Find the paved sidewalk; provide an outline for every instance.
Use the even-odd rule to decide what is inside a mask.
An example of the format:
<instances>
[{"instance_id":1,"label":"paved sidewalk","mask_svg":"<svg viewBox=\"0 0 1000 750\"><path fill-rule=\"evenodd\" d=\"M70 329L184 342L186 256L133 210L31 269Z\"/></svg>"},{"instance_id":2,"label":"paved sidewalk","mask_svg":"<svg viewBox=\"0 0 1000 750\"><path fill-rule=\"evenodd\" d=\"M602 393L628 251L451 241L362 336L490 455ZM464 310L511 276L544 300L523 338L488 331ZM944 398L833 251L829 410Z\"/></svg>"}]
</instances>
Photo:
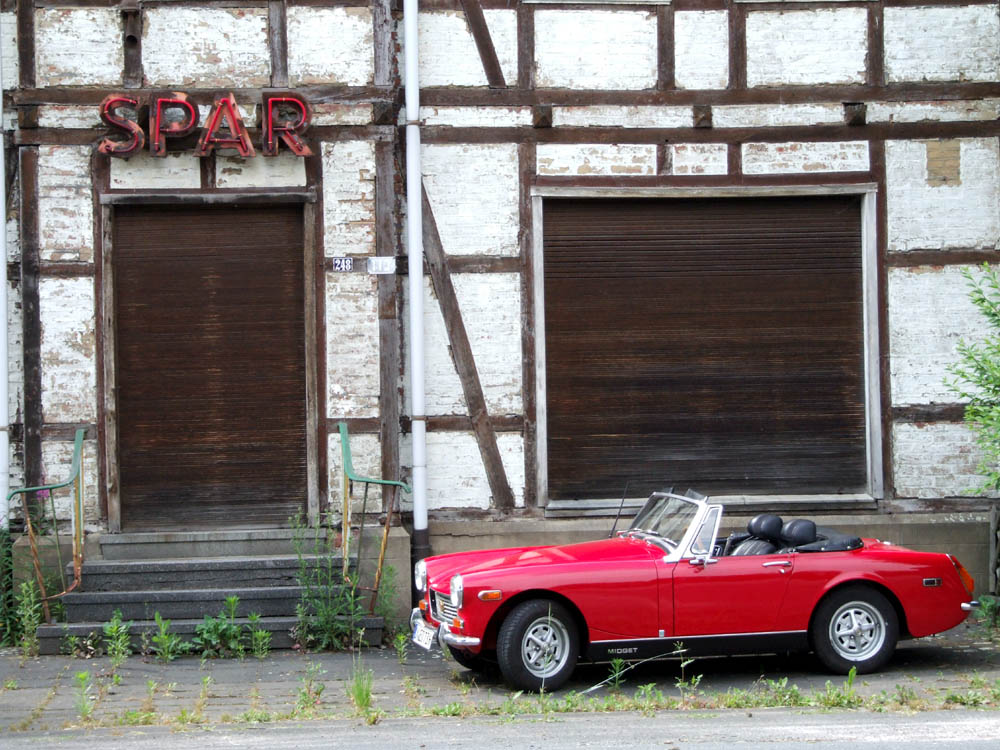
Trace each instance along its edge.
<instances>
[{"instance_id":1,"label":"paved sidewalk","mask_svg":"<svg viewBox=\"0 0 1000 750\"><path fill-rule=\"evenodd\" d=\"M0 730L31 733L83 726L126 726L147 723L180 725L278 721L284 718L352 718L358 715L346 692L358 667L372 671L372 706L384 716L463 715L492 712L528 712L544 710L536 697L512 695L496 675L474 675L436 652L425 652L411 645L402 664L393 649L370 649L359 654L275 652L263 659L201 661L187 656L164 666L149 657L131 656L118 671L118 685L113 682L108 658L82 659L54 655L24 661L13 649L0 653ZM899 695L903 687L916 706L945 707L947 695L971 696L987 708L1000 707L1000 644L989 640L979 626L967 623L941 636L901 643L891 664L881 673L857 678L854 688L863 696ZM762 679L785 679L805 694L823 691L828 682L842 688L845 680L825 674L811 655L699 659L685 669L684 677L702 676L697 689L707 701L733 689L749 690ZM678 662L647 663L629 672L617 695L634 696L639 686L653 683L666 697L679 697L677 682L682 675ZM586 665L579 667L570 683L551 697L558 701L581 693L609 676L608 665ZM87 671L87 701L82 701L77 675ZM601 700L610 694L604 686L587 695ZM87 719L80 714L88 705L92 707Z\"/></svg>"}]
</instances>

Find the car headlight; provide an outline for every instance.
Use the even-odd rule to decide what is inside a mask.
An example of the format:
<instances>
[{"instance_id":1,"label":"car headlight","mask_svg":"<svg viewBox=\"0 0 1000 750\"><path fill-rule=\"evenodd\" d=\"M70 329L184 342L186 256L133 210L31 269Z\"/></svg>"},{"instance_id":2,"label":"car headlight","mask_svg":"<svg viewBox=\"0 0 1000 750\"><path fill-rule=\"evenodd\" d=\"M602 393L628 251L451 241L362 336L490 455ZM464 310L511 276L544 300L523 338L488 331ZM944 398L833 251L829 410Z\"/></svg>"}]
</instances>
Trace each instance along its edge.
<instances>
[{"instance_id":1,"label":"car headlight","mask_svg":"<svg viewBox=\"0 0 1000 750\"><path fill-rule=\"evenodd\" d=\"M415 586L418 592L422 594L426 591L427 577L426 565L424 560L419 560L414 567L414 576Z\"/></svg>"},{"instance_id":2,"label":"car headlight","mask_svg":"<svg viewBox=\"0 0 1000 750\"><path fill-rule=\"evenodd\" d=\"M461 608L463 603L464 587L463 580L461 575L454 575L450 581L450 598L452 606L457 609Z\"/></svg>"}]
</instances>

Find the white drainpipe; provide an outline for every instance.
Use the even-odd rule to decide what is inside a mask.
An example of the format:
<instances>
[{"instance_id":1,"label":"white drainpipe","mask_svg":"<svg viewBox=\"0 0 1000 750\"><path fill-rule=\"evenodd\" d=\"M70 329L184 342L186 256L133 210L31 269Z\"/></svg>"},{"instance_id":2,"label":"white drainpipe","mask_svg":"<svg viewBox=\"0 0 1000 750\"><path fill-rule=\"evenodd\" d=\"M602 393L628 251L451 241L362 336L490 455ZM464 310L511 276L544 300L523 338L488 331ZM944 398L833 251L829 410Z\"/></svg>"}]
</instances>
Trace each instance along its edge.
<instances>
[{"instance_id":1,"label":"white drainpipe","mask_svg":"<svg viewBox=\"0 0 1000 750\"><path fill-rule=\"evenodd\" d=\"M410 384L412 439L413 536L411 542L413 559L421 559L430 553L427 507L426 442L424 360L422 206L422 182L419 121L418 40L418 0L404 0L404 40L406 151L407 237L410 343Z\"/></svg>"},{"instance_id":2,"label":"white drainpipe","mask_svg":"<svg viewBox=\"0 0 1000 750\"><path fill-rule=\"evenodd\" d=\"M9 487L9 439L8 384L9 380L8 361L8 318L7 241L7 205L5 159L5 150L3 146L2 105L0 105L0 256L3 260L4 271L0 280L0 309L5 313L0 328L0 529L5 530L9 529L9 509L7 498ZM3 95L3 79L2 48L0 48L0 103Z\"/></svg>"}]
</instances>

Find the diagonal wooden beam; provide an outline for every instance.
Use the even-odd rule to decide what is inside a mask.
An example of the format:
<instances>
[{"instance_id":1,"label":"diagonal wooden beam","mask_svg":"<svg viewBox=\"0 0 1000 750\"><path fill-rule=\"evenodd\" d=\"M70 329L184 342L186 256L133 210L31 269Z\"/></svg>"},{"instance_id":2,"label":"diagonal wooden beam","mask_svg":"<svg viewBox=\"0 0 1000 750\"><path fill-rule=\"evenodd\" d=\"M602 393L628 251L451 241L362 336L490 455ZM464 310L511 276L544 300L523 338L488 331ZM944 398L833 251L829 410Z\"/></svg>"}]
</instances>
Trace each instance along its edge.
<instances>
[{"instance_id":1,"label":"diagonal wooden beam","mask_svg":"<svg viewBox=\"0 0 1000 750\"><path fill-rule=\"evenodd\" d=\"M423 219L423 242L426 261L442 312L454 360L468 406L473 429L476 436L493 499L494 507L501 509L510 509L514 507L514 499L500 455L493 425L489 416L480 380L436 223L426 189L422 189Z\"/></svg>"},{"instance_id":2,"label":"diagonal wooden beam","mask_svg":"<svg viewBox=\"0 0 1000 750\"><path fill-rule=\"evenodd\" d=\"M479 52L489 87L494 88L506 88L506 84L496 51L485 18L480 0L461 0L468 24Z\"/></svg>"}]
</instances>

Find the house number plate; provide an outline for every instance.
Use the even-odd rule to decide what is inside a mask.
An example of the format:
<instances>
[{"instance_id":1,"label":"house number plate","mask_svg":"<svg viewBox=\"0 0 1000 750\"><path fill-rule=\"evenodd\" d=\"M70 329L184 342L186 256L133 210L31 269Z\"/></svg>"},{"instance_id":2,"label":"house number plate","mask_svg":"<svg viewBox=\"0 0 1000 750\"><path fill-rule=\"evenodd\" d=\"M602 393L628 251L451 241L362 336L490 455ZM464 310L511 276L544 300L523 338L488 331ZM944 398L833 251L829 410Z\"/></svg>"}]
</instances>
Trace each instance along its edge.
<instances>
[{"instance_id":1,"label":"house number plate","mask_svg":"<svg viewBox=\"0 0 1000 750\"><path fill-rule=\"evenodd\" d=\"M354 270L354 259L349 257L331 257L333 271L344 272L350 272Z\"/></svg>"}]
</instances>

